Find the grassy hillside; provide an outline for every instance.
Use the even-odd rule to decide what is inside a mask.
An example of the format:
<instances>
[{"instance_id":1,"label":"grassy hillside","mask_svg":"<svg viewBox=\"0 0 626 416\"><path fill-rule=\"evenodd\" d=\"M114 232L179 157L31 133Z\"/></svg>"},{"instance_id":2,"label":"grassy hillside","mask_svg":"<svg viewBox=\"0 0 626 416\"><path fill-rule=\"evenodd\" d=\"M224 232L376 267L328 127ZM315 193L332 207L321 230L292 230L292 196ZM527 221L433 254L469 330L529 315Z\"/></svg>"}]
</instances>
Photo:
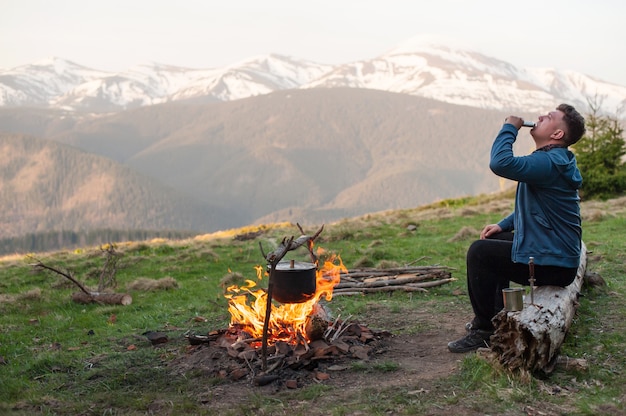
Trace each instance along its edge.
<instances>
[{"instance_id":1,"label":"grassy hillside","mask_svg":"<svg viewBox=\"0 0 626 416\"><path fill-rule=\"evenodd\" d=\"M362 216L326 224L318 245L341 255L347 267L408 265L443 265L451 268L455 282L420 293L395 292L354 297L336 297L326 305L334 316L350 316L367 325L392 332L400 353L392 348L367 361L353 361L326 380L313 382L309 370L303 370L302 385L292 390L280 384L257 387L246 378L234 381L208 371L183 336L187 333L202 333L226 327L229 320L223 286L254 276L253 266L264 263L258 244L271 251L283 237L300 234L293 225L285 224L236 230L179 241L157 240L147 243L120 243L117 248L122 255L116 277L118 289L134 296L129 306L79 305L69 300L76 287L58 275L33 271L30 257L4 257L0 262L0 409L3 414L223 414L326 415L330 414L535 415L614 415L626 413L626 320L626 277L624 271L626 200L583 203L584 237L589 253L587 270L603 276L606 287L585 287L577 316L560 353L587 361L588 370L558 368L548 379L508 372L474 354L456 355L446 352L445 341L460 334L471 313L465 280L464 253L483 225L497 221L512 208L511 195L448 200L429 206ZM48 253L38 259L68 271L91 287L97 284L103 261L101 250L87 247L77 251ZM169 336L169 343L153 347L143 333L160 330ZM251 241L234 237L252 231L260 233Z\"/></svg>"},{"instance_id":2,"label":"grassy hillside","mask_svg":"<svg viewBox=\"0 0 626 416\"><path fill-rule=\"evenodd\" d=\"M214 225L215 218L223 213L197 201L158 182L111 160L51 141L20 135L0 134L0 147L3 157L0 163L0 223L3 239L32 233L52 231L86 231L103 228L160 230L167 229L190 230L213 230L218 228Z\"/></svg>"},{"instance_id":3,"label":"grassy hillside","mask_svg":"<svg viewBox=\"0 0 626 416\"><path fill-rule=\"evenodd\" d=\"M187 102L171 103L107 115L91 116L33 110L0 110L1 129L11 134L27 132L81 149L87 160L70 162L78 166L90 165L89 153L104 156L178 193L160 192L160 204L176 205L188 200L200 201L205 214L199 217L169 218L169 228L194 224L195 230L206 231L198 225L210 222L213 230L273 221L327 222L371 212L414 207L437 200L500 190L500 183L488 169L488 150L505 114L499 112L452 105L424 98L371 90L338 88L285 91L230 102L210 103ZM108 192L90 193L102 205L125 205L128 213L155 223L164 222L147 208L156 201L144 200L142 194L154 192L136 191L136 201L124 201L128 194L118 195ZM27 217L36 230L52 227L40 216L47 202L42 200L38 206L18 214ZM50 181L57 183L75 181L70 172L49 171ZM520 146L526 152L531 142L527 131L522 131ZM83 209L81 216L99 215L97 210ZM49 183L41 179L36 186L47 187ZM131 186L120 178L122 188Z\"/></svg>"}]
</instances>

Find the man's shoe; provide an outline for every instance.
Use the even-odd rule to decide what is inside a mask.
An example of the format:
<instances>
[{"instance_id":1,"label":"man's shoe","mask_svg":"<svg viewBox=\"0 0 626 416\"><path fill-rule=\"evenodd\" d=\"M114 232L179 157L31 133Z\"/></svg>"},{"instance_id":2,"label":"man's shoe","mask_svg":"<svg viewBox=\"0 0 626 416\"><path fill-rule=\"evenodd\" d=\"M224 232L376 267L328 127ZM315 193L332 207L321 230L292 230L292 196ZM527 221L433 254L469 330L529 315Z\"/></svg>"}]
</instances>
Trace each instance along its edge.
<instances>
[{"instance_id":1,"label":"man's shoe","mask_svg":"<svg viewBox=\"0 0 626 416\"><path fill-rule=\"evenodd\" d=\"M475 350L481 347L489 347L489 340L493 332L489 330L473 329L469 329L468 334L465 336L455 341L448 343L448 348L450 352L457 353L469 352L470 351Z\"/></svg>"}]
</instances>

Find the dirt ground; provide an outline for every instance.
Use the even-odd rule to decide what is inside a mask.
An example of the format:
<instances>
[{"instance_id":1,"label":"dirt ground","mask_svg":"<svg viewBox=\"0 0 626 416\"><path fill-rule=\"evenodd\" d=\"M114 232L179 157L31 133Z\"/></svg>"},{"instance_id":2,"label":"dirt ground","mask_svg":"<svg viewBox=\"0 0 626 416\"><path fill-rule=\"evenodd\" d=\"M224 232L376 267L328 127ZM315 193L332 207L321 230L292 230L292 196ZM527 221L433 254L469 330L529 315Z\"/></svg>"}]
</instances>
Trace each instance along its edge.
<instances>
[{"instance_id":1,"label":"dirt ground","mask_svg":"<svg viewBox=\"0 0 626 416\"><path fill-rule=\"evenodd\" d=\"M371 342L372 351L368 360L361 363L365 366L374 366L378 363L392 363L395 367L390 371L368 371L351 368L358 359L346 356L320 362L313 370L304 368L293 371L276 371L277 379L265 385L256 385L251 371L239 380L231 380L229 375L237 369L246 369L246 363L229 357L225 349L218 346L205 345L189 348L188 354L173 361L170 366L174 375L194 373L212 377L221 372L224 376L224 382L208 387L199 399L214 411L233 409L256 394L266 397L293 392L316 383L321 383L334 388L323 395L322 402L343 402L344 398L351 401L367 388L385 389L401 386L409 389L411 394L418 395L430 392L434 382L456 372L465 354L451 354L447 349L447 342L464 334L465 313L455 312L433 315L429 312L412 311L410 317L403 313L391 313L385 307L368 307L367 316L359 316L359 322L371 328L390 333ZM407 321L418 322L426 330L411 334L404 334L401 330ZM289 406L292 411L300 405L302 411L307 405L301 402ZM313 414L309 408L307 414ZM464 409L464 414L471 414Z\"/></svg>"},{"instance_id":2,"label":"dirt ground","mask_svg":"<svg viewBox=\"0 0 626 416\"><path fill-rule=\"evenodd\" d=\"M357 321L381 333L389 333L367 344L373 347L369 359L364 362L352 356L320 361L315 368L286 369L273 371L279 377L265 385L254 384L255 371L248 371L239 379L233 380L226 374L232 374L234 369L252 369L254 366L228 356L224 348L217 346L189 346L188 353L171 361L170 366L173 376L200 377L203 390L194 395L213 414L235 414L242 405L258 398L265 400L275 398L279 410L255 410L256 414L289 415L295 414L324 415L339 404L344 405L343 412L352 403L373 400L370 396L364 399L363 392L370 391L373 397L381 391L384 396L397 387L411 397L412 401L422 403L427 410L423 414L438 416L460 415L475 416L491 414L537 416L555 416L574 412L565 403L560 406L546 402L530 404L517 403L508 411L488 411L470 397L464 397L463 387L442 387L441 380L459 372L463 360L469 354L452 354L447 349L447 343L464 335L471 308L455 308L445 312L434 313L432 306L391 311L387 306L372 303ZM322 384L331 388L314 399L315 406L311 406L311 399L298 393L315 384ZM355 410L344 415L361 416L371 414L362 410ZM221 371L225 374L222 382L209 383ZM354 368L354 362L361 362L366 368ZM390 362L394 366L388 371L381 369ZM250 414L251 407L245 407L241 414ZM392 409L384 413L391 415L398 414ZM541 388L542 382L538 381L539 388L552 389L549 385ZM159 404L155 403L155 413L159 412ZM608 410L607 415L619 414ZM457 399L458 394L465 398ZM408 332L407 327L415 329Z\"/></svg>"}]
</instances>

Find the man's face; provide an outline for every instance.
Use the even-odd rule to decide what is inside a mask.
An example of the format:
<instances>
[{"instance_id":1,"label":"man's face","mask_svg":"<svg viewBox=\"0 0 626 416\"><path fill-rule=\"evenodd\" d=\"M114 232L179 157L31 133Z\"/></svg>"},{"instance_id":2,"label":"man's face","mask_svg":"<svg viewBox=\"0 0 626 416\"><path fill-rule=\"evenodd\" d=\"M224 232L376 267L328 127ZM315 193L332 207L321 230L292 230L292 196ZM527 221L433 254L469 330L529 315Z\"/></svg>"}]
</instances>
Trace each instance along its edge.
<instances>
[{"instance_id":1,"label":"man's face","mask_svg":"<svg viewBox=\"0 0 626 416\"><path fill-rule=\"evenodd\" d=\"M531 131L532 136L537 140L548 141L552 139L563 138L565 133L565 124L563 120L564 113L558 110L553 110L545 115L539 116L537 124Z\"/></svg>"}]
</instances>

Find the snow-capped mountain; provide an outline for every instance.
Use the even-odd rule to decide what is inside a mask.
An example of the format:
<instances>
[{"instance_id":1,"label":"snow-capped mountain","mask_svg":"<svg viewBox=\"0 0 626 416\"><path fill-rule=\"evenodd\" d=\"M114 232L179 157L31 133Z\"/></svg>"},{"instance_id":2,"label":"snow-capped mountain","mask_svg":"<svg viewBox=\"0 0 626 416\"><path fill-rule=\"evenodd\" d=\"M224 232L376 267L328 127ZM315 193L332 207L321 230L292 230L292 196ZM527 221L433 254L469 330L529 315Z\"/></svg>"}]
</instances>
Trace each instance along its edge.
<instances>
[{"instance_id":1,"label":"snow-capped mountain","mask_svg":"<svg viewBox=\"0 0 626 416\"><path fill-rule=\"evenodd\" d=\"M222 101L229 101L264 94L283 89L294 89L306 84L332 70L332 66L319 64L312 62L279 55L269 55L256 57L228 67L211 71L196 78L167 98L174 100L203 97L212 97Z\"/></svg>"},{"instance_id":2,"label":"snow-capped mountain","mask_svg":"<svg viewBox=\"0 0 626 416\"><path fill-rule=\"evenodd\" d=\"M90 69L62 59L56 58L7 70L0 70L0 106L11 107L23 106L61 108L68 110L96 112L112 112L171 101L190 99L229 101L286 89L347 87L374 89L426 97L450 103L490 109L538 112L557 102L568 102L584 108L590 98L601 97L603 107L610 111L626 106L626 87L605 82L580 73L546 68L520 68L498 59L461 47L443 43L435 39L421 36L409 40L380 56L367 60L331 66L280 55L260 56L222 68L194 69L151 63L132 68L125 72L114 73Z\"/></svg>"},{"instance_id":3,"label":"snow-capped mountain","mask_svg":"<svg viewBox=\"0 0 626 416\"><path fill-rule=\"evenodd\" d=\"M206 69L193 69L153 63L138 66L121 73L90 70L64 59L53 58L7 71L0 70L0 106L24 106L62 108L68 110L99 112L111 112L172 101L194 98L227 101L269 93L277 90L297 88L312 81L331 70L330 66L278 55L256 57L224 68Z\"/></svg>"},{"instance_id":4,"label":"snow-capped mountain","mask_svg":"<svg viewBox=\"0 0 626 416\"><path fill-rule=\"evenodd\" d=\"M349 87L375 89L421 96L451 103L481 108L505 110L544 111L547 105L556 101L564 101L585 108L588 98L604 97L604 105L613 110L626 104L626 87L607 83L573 71L560 71L553 69L531 69L519 68L509 63L460 47L443 44L438 40L428 36L420 36L409 40L381 56L367 60L342 65L302 88L329 87Z\"/></svg>"},{"instance_id":5,"label":"snow-capped mountain","mask_svg":"<svg viewBox=\"0 0 626 416\"><path fill-rule=\"evenodd\" d=\"M122 74L109 73L105 75L74 86L66 91L50 100L50 106L71 109L93 109L98 110L103 109L113 111L117 109L124 108L157 104L164 101L166 97L188 83L190 79L187 69L157 64L151 64L137 66Z\"/></svg>"},{"instance_id":6,"label":"snow-capped mountain","mask_svg":"<svg viewBox=\"0 0 626 416\"><path fill-rule=\"evenodd\" d=\"M52 106L55 99L62 96L77 86L100 79L109 75L109 73L88 68L66 60L55 58L50 58L39 62L14 68L10 70L0 70L0 106Z\"/></svg>"}]
</instances>

